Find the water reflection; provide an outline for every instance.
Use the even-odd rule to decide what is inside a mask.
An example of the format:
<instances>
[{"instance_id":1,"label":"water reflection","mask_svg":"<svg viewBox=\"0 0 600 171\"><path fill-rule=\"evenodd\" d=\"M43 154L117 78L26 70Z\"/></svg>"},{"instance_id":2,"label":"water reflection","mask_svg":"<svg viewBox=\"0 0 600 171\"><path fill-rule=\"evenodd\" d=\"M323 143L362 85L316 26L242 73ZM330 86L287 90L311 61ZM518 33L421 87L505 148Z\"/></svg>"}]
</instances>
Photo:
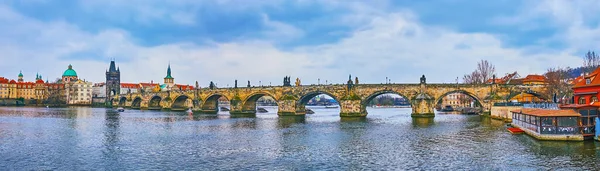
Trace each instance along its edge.
<instances>
[{"instance_id":1,"label":"water reflection","mask_svg":"<svg viewBox=\"0 0 600 171\"><path fill-rule=\"evenodd\" d=\"M231 113L230 118L256 118L256 114L232 114Z\"/></svg>"},{"instance_id":2,"label":"water reflection","mask_svg":"<svg viewBox=\"0 0 600 171\"><path fill-rule=\"evenodd\" d=\"M357 122L358 123L362 123L360 122L364 123L368 122L368 118L366 117L340 117L340 121L342 122L349 123Z\"/></svg>"},{"instance_id":3,"label":"water reflection","mask_svg":"<svg viewBox=\"0 0 600 171\"><path fill-rule=\"evenodd\" d=\"M305 116L279 116L278 119L278 128L287 128L292 126L296 124L303 124L307 121L306 120Z\"/></svg>"},{"instance_id":4,"label":"water reflection","mask_svg":"<svg viewBox=\"0 0 600 171\"><path fill-rule=\"evenodd\" d=\"M104 128L103 135L104 133L103 144L105 150L103 153L104 157L113 161L111 162L116 162L118 161L118 157L119 151L118 152L119 147L118 143L120 138L120 114L117 112L113 110L105 110L104 123Z\"/></svg>"},{"instance_id":5,"label":"water reflection","mask_svg":"<svg viewBox=\"0 0 600 171\"><path fill-rule=\"evenodd\" d=\"M129 110L119 113L109 109L70 108L62 109L30 108L0 108L0 152L0 168L7 170L217 170L359 170L371 169L394 170L399 168L410 170L546 170L553 169L576 170L596 170L600 147L600 142L558 142L538 141L526 135L511 135L505 129L505 123L485 117L476 116L441 114L431 118L411 118L411 109L372 109L366 118L339 118L339 111L315 109L316 114L296 117L277 116L274 112L248 116L221 114L190 114L182 112Z\"/></svg>"},{"instance_id":6,"label":"water reflection","mask_svg":"<svg viewBox=\"0 0 600 171\"><path fill-rule=\"evenodd\" d=\"M412 118L412 122L413 128L427 128L434 125L435 124L434 119L435 118Z\"/></svg>"}]
</instances>

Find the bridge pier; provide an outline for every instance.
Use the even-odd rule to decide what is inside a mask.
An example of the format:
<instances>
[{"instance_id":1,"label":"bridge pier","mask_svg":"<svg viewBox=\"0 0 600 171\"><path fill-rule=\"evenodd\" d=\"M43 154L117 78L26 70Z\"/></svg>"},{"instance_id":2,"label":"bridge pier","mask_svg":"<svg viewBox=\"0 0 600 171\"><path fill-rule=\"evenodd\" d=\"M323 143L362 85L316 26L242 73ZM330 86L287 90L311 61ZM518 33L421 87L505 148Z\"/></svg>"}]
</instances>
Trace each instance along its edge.
<instances>
[{"instance_id":1,"label":"bridge pier","mask_svg":"<svg viewBox=\"0 0 600 171\"><path fill-rule=\"evenodd\" d=\"M435 115L433 109L435 106L435 101L432 97L425 93L421 93L411 100L412 102L412 112L411 117L418 118L425 118L434 117Z\"/></svg>"},{"instance_id":2,"label":"bridge pier","mask_svg":"<svg viewBox=\"0 0 600 171\"><path fill-rule=\"evenodd\" d=\"M281 116L302 116L306 114L305 107L304 105L298 103L296 100L289 99L287 100L280 100L278 103L278 115Z\"/></svg>"},{"instance_id":3,"label":"bridge pier","mask_svg":"<svg viewBox=\"0 0 600 171\"><path fill-rule=\"evenodd\" d=\"M365 117L367 114L365 105L364 107L361 100L340 100L339 105L340 103L340 116L343 117Z\"/></svg>"}]
</instances>

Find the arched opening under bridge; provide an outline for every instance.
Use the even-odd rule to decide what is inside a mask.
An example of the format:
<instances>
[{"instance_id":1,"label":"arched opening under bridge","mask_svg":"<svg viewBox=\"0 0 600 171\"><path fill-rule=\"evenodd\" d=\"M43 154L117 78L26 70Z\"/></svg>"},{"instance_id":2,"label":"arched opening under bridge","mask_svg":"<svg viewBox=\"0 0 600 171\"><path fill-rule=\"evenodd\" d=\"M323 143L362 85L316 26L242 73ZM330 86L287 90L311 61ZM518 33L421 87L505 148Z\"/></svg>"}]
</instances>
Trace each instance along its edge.
<instances>
[{"instance_id":1,"label":"arched opening under bridge","mask_svg":"<svg viewBox=\"0 0 600 171\"><path fill-rule=\"evenodd\" d=\"M244 101L242 108L242 113L252 113L273 114L277 114L278 110L278 104L276 99L271 95L267 93L258 93L251 95L246 99Z\"/></svg>"},{"instance_id":2,"label":"arched opening under bridge","mask_svg":"<svg viewBox=\"0 0 600 171\"><path fill-rule=\"evenodd\" d=\"M436 99L435 104L435 111L443 113L466 114L478 114L483 112L483 105L480 99L473 94L469 92L461 90L457 90L453 91L447 92L442 95Z\"/></svg>"},{"instance_id":3,"label":"arched opening under bridge","mask_svg":"<svg viewBox=\"0 0 600 171\"><path fill-rule=\"evenodd\" d=\"M118 106L120 107L124 107L126 103L127 98L125 97L121 97L119 100Z\"/></svg>"},{"instance_id":4,"label":"arched opening under bridge","mask_svg":"<svg viewBox=\"0 0 600 171\"><path fill-rule=\"evenodd\" d=\"M340 113L340 106L338 98L330 93L321 91L317 91L315 92L311 92L304 95L298 100L296 108L296 112L299 113L305 112L305 114L309 115L313 114L317 114L325 116L334 116L339 117Z\"/></svg>"},{"instance_id":5,"label":"arched opening under bridge","mask_svg":"<svg viewBox=\"0 0 600 171\"><path fill-rule=\"evenodd\" d=\"M162 108L161 104L160 104L162 100L163 99L159 96L155 96L153 97L152 97L150 101L148 103L148 109L151 110L161 110Z\"/></svg>"},{"instance_id":6,"label":"arched opening under bridge","mask_svg":"<svg viewBox=\"0 0 600 171\"><path fill-rule=\"evenodd\" d=\"M213 94L204 100L201 106L201 109L202 113L214 114L221 113L229 113L230 108L231 110L230 104L230 100L226 97L220 94Z\"/></svg>"},{"instance_id":7,"label":"arched opening under bridge","mask_svg":"<svg viewBox=\"0 0 600 171\"><path fill-rule=\"evenodd\" d=\"M412 106L409 98L397 92L389 90L384 91L380 91L373 93L365 98L361 103L362 109L370 115L376 114L374 115L401 114L405 114L410 115L412 112Z\"/></svg>"},{"instance_id":8,"label":"arched opening under bridge","mask_svg":"<svg viewBox=\"0 0 600 171\"><path fill-rule=\"evenodd\" d=\"M186 95L181 95L174 99L172 106L171 104L171 110L176 111L184 111L189 109L193 107L194 104L193 103L192 98L191 98Z\"/></svg>"},{"instance_id":9,"label":"arched opening under bridge","mask_svg":"<svg viewBox=\"0 0 600 171\"><path fill-rule=\"evenodd\" d=\"M141 108L141 104L142 100L140 97L136 97L132 102L131 107L133 109L139 109Z\"/></svg>"}]
</instances>

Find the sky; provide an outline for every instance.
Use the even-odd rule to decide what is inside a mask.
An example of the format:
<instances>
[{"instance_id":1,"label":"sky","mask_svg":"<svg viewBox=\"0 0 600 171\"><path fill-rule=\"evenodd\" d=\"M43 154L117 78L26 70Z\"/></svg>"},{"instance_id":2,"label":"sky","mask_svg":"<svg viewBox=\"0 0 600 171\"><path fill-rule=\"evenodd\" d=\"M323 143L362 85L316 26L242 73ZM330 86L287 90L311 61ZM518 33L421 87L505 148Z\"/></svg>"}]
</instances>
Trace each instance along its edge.
<instances>
[{"instance_id":1,"label":"sky","mask_svg":"<svg viewBox=\"0 0 600 171\"><path fill-rule=\"evenodd\" d=\"M203 88L213 81L220 87L233 86L235 79L244 87L249 79L252 85L282 85L284 76L300 78L303 84L332 83L344 83L350 74L362 83L384 83L387 76L393 83L418 83L421 75L426 75L428 83L453 83L474 70L478 61L487 60L494 64L498 75L516 71L522 76L529 74L543 74L549 67L575 67L583 65L582 56L589 50L599 50L600 40L600 1L583 0L579 1L537 0L528 1L506 0L487 1L445 0L400 1L382 0L269 0L253 1L227 0L78 0L52 1L48 0L2 0L0 7L0 76L15 79L21 70L26 80L33 81L37 72L45 79L56 80L71 63L81 79L94 82L103 82L111 59L115 59L121 71L121 82L163 82L169 62L176 83L193 85L197 80Z\"/></svg>"}]
</instances>

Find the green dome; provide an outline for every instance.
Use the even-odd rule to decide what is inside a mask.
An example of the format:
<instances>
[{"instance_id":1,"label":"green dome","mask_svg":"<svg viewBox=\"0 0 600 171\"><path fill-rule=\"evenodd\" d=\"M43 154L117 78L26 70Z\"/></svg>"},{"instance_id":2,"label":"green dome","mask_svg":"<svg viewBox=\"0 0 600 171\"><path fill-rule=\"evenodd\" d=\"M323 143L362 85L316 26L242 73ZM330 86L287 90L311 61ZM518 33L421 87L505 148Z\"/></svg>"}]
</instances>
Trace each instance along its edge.
<instances>
[{"instance_id":1,"label":"green dome","mask_svg":"<svg viewBox=\"0 0 600 171\"><path fill-rule=\"evenodd\" d=\"M21 71L20 72L18 76L19 77L23 77L23 75Z\"/></svg>"},{"instance_id":2,"label":"green dome","mask_svg":"<svg viewBox=\"0 0 600 171\"><path fill-rule=\"evenodd\" d=\"M64 72L62 76L65 77L70 77L68 76L77 77L77 75L76 71L72 69L72 65L69 65L68 69Z\"/></svg>"}]
</instances>

